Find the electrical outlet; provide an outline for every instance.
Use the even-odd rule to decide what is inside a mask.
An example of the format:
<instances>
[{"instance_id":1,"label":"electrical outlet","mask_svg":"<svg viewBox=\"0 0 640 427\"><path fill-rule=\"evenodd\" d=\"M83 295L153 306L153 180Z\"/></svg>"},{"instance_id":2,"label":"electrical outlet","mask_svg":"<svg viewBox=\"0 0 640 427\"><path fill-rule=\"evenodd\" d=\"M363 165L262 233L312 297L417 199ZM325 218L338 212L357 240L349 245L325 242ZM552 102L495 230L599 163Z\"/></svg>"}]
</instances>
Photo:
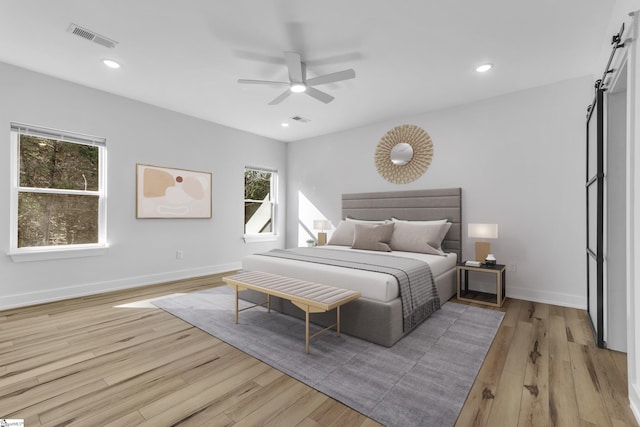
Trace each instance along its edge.
<instances>
[{"instance_id":1,"label":"electrical outlet","mask_svg":"<svg viewBox=\"0 0 640 427\"><path fill-rule=\"evenodd\" d=\"M517 264L509 264L508 267L507 271L512 272L517 272Z\"/></svg>"},{"instance_id":2,"label":"electrical outlet","mask_svg":"<svg viewBox=\"0 0 640 427\"><path fill-rule=\"evenodd\" d=\"M184 258L184 252L182 250L178 250L177 252L176 250L176 259L181 260Z\"/></svg>"}]
</instances>

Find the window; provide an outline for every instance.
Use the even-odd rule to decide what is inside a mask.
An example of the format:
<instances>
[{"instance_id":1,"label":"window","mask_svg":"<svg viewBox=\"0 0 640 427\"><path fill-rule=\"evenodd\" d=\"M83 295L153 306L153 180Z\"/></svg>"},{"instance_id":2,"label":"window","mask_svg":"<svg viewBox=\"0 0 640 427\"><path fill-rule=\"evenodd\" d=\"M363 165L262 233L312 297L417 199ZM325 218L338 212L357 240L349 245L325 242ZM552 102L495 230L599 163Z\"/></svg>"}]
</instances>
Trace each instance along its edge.
<instances>
[{"instance_id":1,"label":"window","mask_svg":"<svg viewBox=\"0 0 640 427\"><path fill-rule=\"evenodd\" d=\"M105 194L106 139L26 125L11 123L12 158L12 229L11 256L28 253L57 252L63 250L87 250L106 247Z\"/></svg>"},{"instance_id":2,"label":"window","mask_svg":"<svg viewBox=\"0 0 640 427\"><path fill-rule=\"evenodd\" d=\"M246 167L244 175L245 183L245 188L244 203L245 207L244 222L244 235L260 235L264 236L268 235L272 236L276 234L275 225L276 207L277 171L268 169L251 167Z\"/></svg>"}]
</instances>

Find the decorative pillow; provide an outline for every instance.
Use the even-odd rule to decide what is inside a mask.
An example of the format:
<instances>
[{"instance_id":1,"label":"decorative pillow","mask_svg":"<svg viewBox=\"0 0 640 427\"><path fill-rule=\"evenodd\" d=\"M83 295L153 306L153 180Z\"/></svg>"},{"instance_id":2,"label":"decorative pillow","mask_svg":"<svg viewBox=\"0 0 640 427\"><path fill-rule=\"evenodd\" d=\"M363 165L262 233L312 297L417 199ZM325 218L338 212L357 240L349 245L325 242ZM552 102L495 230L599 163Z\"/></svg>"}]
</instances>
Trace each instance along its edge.
<instances>
[{"instance_id":1,"label":"decorative pillow","mask_svg":"<svg viewBox=\"0 0 640 427\"><path fill-rule=\"evenodd\" d=\"M373 221L352 219L347 217L346 220L341 220L336 228L327 244L329 245L348 246L352 246L354 240L355 224L362 224L377 225L389 222L385 220L377 220Z\"/></svg>"},{"instance_id":2,"label":"decorative pillow","mask_svg":"<svg viewBox=\"0 0 640 427\"><path fill-rule=\"evenodd\" d=\"M328 245L349 246L353 245L354 238L355 226L355 222L341 220L332 235L329 241L328 240Z\"/></svg>"},{"instance_id":3,"label":"decorative pillow","mask_svg":"<svg viewBox=\"0 0 640 427\"><path fill-rule=\"evenodd\" d=\"M355 223L374 224L384 224L390 221L386 220L361 220L348 217L347 216L346 221Z\"/></svg>"},{"instance_id":4,"label":"decorative pillow","mask_svg":"<svg viewBox=\"0 0 640 427\"><path fill-rule=\"evenodd\" d=\"M389 243L392 238L395 224L393 223L376 225L372 224L367 224L355 223L355 230L352 248L377 251L390 252L391 250Z\"/></svg>"},{"instance_id":5,"label":"decorative pillow","mask_svg":"<svg viewBox=\"0 0 640 427\"><path fill-rule=\"evenodd\" d=\"M438 255L445 255L441 248L442 242L452 224L451 223L437 224L418 224L410 222L395 222L396 226L391 239L390 244L391 249L395 251L401 251L422 253Z\"/></svg>"},{"instance_id":6,"label":"decorative pillow","mask_svg":"<svg viewBox=\"0 0 640 427\"><path fill-rule=\"evenodd\" d=\"M407 222L417 224L443 224L447 223L447 219L435 220L416 221L410 220L405 220L392 217L392 221L395 222Z\"/></svg>"}]
</instances>

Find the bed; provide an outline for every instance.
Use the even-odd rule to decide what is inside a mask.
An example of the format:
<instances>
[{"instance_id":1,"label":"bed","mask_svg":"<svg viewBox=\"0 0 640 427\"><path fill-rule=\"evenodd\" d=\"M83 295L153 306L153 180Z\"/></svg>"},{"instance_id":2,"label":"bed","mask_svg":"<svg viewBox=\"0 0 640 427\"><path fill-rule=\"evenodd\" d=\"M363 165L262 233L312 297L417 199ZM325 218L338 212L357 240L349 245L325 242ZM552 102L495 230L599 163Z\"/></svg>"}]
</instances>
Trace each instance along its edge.
<instances>
[{"instance_id":1,"label":"bed","mask_svg":"<svg viewBox=\"0 0 640 427\"><path fill-rule=\"evenodd\" d=\"M243 271L262 271L362 292L362 297L344 306L341 313L343 332L385 346L391 346L409 332L403 323L403 307L396 278L384 273L319 264L297 260L254 254L242 259ZM421 221L432 221L445 220L451 224L442 241L440 254L394 250L389 255L421 260L429 264L439 299L443 303L455 294L455 265L460 258L461 242L461 188L342 194L342 223L349 221L360 222L398 219L417 224ZM334 238L341 229L340 224L328 244L317 250L335 254L372 251L356 249L344 244L336 245L331 243L342 243ZM281 312L299 317L304 313L287 301L273 299L272 308ZM312 321L324 326L334 323L335 313L320 313L314 315ZM263 302L264 296L256 292L246 291L240 297L255 303ZM384 252L375 252L381 256Z\"/></svg>"}]
</instances>

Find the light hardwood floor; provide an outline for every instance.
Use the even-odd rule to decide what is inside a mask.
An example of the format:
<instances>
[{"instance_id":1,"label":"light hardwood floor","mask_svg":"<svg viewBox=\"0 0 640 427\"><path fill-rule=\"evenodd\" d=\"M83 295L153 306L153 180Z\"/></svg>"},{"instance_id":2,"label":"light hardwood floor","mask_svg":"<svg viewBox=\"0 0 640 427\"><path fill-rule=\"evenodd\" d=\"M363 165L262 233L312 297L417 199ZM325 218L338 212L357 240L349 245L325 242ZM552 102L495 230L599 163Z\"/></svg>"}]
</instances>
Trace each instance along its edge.
<instances>
[{"instance_id":1,"label":"light hardwood floor","mask_svg":"<svg viewBox=\"0 0 640 427\"><path fill-rule=\"evenodd\" d=\"M375 426L379 424L159 309L139 308L114 308L115 305L177 292L191 292L223 284L219 275L63 301L0 312L0 418L24 418L26 426L148 426L232 426L248 425L291 426ZM617 427L638 425L628 407L625 354L595 348L584 311L509 299L502 309L506 315L458 419L457 426L604 426Z\"/></svg>"}]
</instances>

